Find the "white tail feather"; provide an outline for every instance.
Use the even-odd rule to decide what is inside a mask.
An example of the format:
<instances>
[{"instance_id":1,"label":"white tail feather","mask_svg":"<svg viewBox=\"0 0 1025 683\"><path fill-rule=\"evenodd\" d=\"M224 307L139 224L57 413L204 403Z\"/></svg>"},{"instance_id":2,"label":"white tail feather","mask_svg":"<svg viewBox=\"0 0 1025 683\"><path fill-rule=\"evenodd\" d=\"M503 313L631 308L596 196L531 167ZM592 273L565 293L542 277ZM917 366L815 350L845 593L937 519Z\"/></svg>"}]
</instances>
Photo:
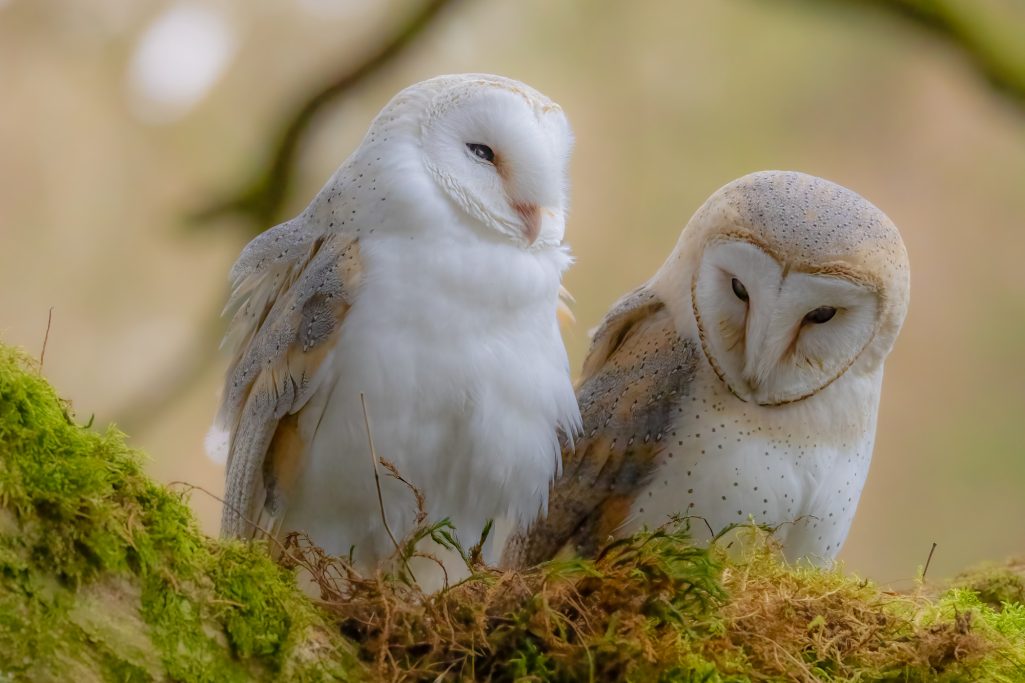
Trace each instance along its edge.
<instances>
[{"instance_id":1,"label":"white tail feather","mask_svg":"<svg viewBox=\"0 0 1025 683\"><path fill-rule=\"evenodd\" d=\"M230 434L228 430L215 423L208 431L204 440L204 446L207 456L214 462L222 465L226 463L228 458Z\"/></svg>"}]
</instances>

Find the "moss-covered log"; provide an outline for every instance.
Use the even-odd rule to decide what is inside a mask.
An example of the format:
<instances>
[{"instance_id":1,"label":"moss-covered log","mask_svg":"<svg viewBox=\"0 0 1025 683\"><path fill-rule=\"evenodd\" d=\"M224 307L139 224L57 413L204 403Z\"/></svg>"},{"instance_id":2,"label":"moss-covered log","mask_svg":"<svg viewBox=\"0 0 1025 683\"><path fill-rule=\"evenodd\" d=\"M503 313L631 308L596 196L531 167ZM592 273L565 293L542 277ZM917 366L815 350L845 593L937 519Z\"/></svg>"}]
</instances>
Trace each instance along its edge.
<instances>
[{"instance_id":1,"label":"moss-covered log","mask_svg":"<svg viewBox=\"0 0 1025 683\"><path fill-rule=\"evenodd\" d=\"M345 680L362 672L349 645L297 589L292 575L275 565L261 548L215 541L201 534L189 509L181 497L151 482L142 472L140 455L129 449L116 429L98 433L76 423L69 407L31 367L29 361L7 347L0 347L0 680L61 681L149 681Z\"/></svg>"},{"instance_id":2,"label":"moss-covered log","mask_svg":"<svg viewBox=\"0 0 1025 683\"><path fill-rule=\"evenodd\" d=\"M141 473L140 458L114 429L99 433L79 423L26 357L0 345L0 681L43 681L454 680L815 681L820 680L1025 681L1025 587L1020 564L998 565L967 573L942 590L897 594L838 571L783 566L758 529L739 529L731 553L692 547L682 529L641 534L606 547L596 560L555 562L518 574L476 566L474 577L434 597L387 575L361 579L311 548L294 547L287 555L323 572L328 605L314 605L295 586L293 573L270 560L264 547L213 540L202 535L182 497L151 482ZM753 548L738 553L736 545L753 538Z\"/></svg>"}]
</instances>

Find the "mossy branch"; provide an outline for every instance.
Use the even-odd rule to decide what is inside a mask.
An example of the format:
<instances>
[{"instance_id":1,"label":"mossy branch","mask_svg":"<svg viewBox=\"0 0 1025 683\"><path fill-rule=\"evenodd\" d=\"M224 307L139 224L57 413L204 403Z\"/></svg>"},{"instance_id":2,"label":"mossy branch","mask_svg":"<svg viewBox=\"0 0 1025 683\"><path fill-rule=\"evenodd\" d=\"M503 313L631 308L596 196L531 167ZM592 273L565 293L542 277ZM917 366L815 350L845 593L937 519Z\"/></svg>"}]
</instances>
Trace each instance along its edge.
<instances>
[{"instance_id":1,"label":"mossy branch","mask_svg":"<svg viewBox=\"0 0 1025 683\"><path fill-rule=\"evenodd\" d=\"M181 497L150 481L142 472L142 455L126 447L123 435L112 428L101 434L79 424L27 357L0 344L0 680L57 681L116 680L120 681L173 680L185 681L344 680L363 672L352 647L297 588L293 576L273 562L263 546L212 540L200 533L191 511Z\"/></svg>"},{"instance_id":2,"label":"mossy branch","mask_svg":"<svg viewBox=\"0 0 1025 683\"><path fill-rule=\"evenodd\" d=\"M474 574L436 595L426 595L399 573L360 576L344 558L329 557L307 541L286 542L285 566L273 563L266 546L203 537L183 499L143 476L140 457L114 429L100 434L80 425L26 356L0 345L0 681L144 681L511 680L776 681L866 680L1011 682L1025 680L1025 584L1021 564L998 565L959 577L952 586L896 594L840 571L784 565L764 533L753 526L735 528L711 550L691 545L685 525L643 533L607 545L595 559L566 559L515 573L479 565L476 551L462 552ZM308 572L324 598L316 605L296 588L295 568ZM444 526L424 522L423 539Z\"/></svg>"},{"instance_id":3,"label":"mossy branch","mask_svg":"<svg viewBox=\"0 0 1025 683\"><path fill-rule=\"evenodd\" d=\"M295 111L284 118L279 131L273 138L276 142L268 153L269 161L238 189L226 197L194 212L189 218L193 225L205 225L229 216L242 217L242 228L250 237L277 223L284 203L291 188L296 154L317 113L327 105L347 94L379 72L403 53L455 0L427 0L417 10L398 25L395 30L357 64L349 66L317 89L298 105ZM198 325L200 332L192 343L168 366L172 369L153 379L148 389L130 397L113 411L119 423L134 431L142 431L169 405L193 387L197 381L213 367L219 357L210 350L216 348L222 325L219 306Z\"/></svg>"}]
</instances>

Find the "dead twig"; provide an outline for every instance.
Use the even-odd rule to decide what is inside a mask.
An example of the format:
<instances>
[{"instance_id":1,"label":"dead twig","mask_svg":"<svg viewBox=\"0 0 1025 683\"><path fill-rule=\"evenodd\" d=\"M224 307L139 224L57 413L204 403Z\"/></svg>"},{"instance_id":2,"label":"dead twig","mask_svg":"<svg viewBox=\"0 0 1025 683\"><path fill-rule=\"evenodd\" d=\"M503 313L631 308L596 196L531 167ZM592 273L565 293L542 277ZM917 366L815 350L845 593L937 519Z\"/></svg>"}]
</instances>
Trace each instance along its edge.
<instances>
[{"instance_id":1,"label":"dead twig","mask_svg":"<svg viewBox=\"0 0 1025 683\"><path fill-rule=\"evenodd\" d=\"M362 391L360 397L370 456L372 461L375 484L381 519L387 533L394 546L396 555L401 560L403 568L411 581L416 582L416 578L409 565L409 553L403 553L402 547L391 529L387 518L380 481L378 466L379 459L374 446L365 395ZM419 511L423 511L423 496L419 490L399 475L398 470L389 462L387 468L392 476L405 483L412 489L416 497ZM420 520L419 512L416 519Z\"/></svg>"},{"instance_id":2,"label":"dead twig","mask_svg":"<svg viewBox=\"0 0 1025 683\"><path fill-rule=\"evenodd\" d=\"M54 309L51 305L48 312L48 320L41 351L40 354L38 367L38 371L41 375L43 368L48 341L52 323L52 314Z\"/></svg>"},{"instance_id":3,"label":"dead twig","mask_svg":"<svg viewBox=\"0 0 1025 683\"><path fill-rule=\"evenodd\" d=\"M391 462L384 458L378 457L378 461L387 471L389 475L409 488L414 497L416 505L417 511L415 519L415 525L419 526L426 521L428 515L426 511L426 499L421 489L413 484L401 475L397 467Z\"/></svg>"},{"instance_id":4,"label":"dead twig","mask_svg":"<svg viewBox=\"0 0 1025 683\"><path fill-rule=\"evenodd\" d=\"M383 496L380 481L378 466L378 457L374 446L367 407L365 394L361 392L360 397L366 433L368 441L369 453L371 458L380 513L382 521L386 531L394 546L396 552L401 552L400 545L389 525L383 500Z\"/></svg>"},{"instance_id":5,"label":"dead twig","mask_svg":"<svg viewBox=\"0 0 1025 683\"><path fill-rule=\"evenodd\" d=\"M934 541L930 550L928 554L927 560L923 569L921 577L921 580L924 584L926 577L934 553L936 549L938 544Z\"/></svg>"},{"instance_id":6,"label":"dead twig","mask_svg":"<svg viewBox=\"0 0 1025 683\"><path fill-rule=\"evenodd\" d=\"M229 508L245 522L255 530L261 533L282 552L282 556L286 557L297 566L301 566L312 573L312 570L302 558L294 556L289 552L289 548L268 531L246 516L242 512L222 498L202 486L179 480L168 482L167 488L178 486L183 487L189 491L198 490Z\"/></svg>"}]
</instances>

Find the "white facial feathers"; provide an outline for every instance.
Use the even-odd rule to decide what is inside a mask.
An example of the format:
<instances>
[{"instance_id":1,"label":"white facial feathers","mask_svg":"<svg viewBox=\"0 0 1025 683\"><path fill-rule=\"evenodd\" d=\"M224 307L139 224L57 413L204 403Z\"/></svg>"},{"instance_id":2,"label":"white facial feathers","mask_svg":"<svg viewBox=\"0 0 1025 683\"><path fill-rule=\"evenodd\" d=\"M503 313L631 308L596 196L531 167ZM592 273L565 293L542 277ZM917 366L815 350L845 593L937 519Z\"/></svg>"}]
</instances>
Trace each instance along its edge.
<instances>
[{"instance_id":1,"label":"white facial feathers","mask_svg":"<svg viewBox=\"0 0 1025 683\"><path fill-rule=\"evenodd\" d=\"M212 450L228 449L224 534L252 538L261 529L273 535L304 529L327 551L341 555L353 548L358 567L371 568L394 551L388 533L405 536L416 522L409 493L395 481L383 482L387 514L379 514L379 499L370 475L362 397L371 415L375 447L426 493L431 519L451 518L467 545L477 540L487 519L528 520L545 508L550 484L560 465L560 441L578 434L580 418L556 317L562 274L572 259L562 243L571 134L559 106L526 86L497 76L443 76L406 88L381 110L361 143L299 216L258 236L246 248L232 272L234 316L226 345L232 356L218 423L229 436L212 433Z\"/></svg>"},{"instance_id":2,"label":"white facial feathers","mask_svg":"<svg viewBox=\"0 0 1025 683\"><path fill-rule=\"evenodd\" d=\"M885 357L903 321L908 299L908 260L898 231L880 211L859 196L832 183L798 173L769 171L746 176L717 191L687 224L673 253L651 280L615 303L595 332L577 389L584 429L575 449L564 449L565 473L552 490L549 516L511 540L505 558L513 567L552 558L563 547L594 554L612 534L619 537L684 516L702 520L691 529L699 540L706 525L711 536L749 520L777 528L776 535L790 560L830 561L839 551L852 521L871 458Z\"/></svg>"},{"instance_id":3,"label":"white facial feathers","mask_svg":"<svg viewBox=\"0 0 1025 683\"><path fill-rule=\"evenodd\" d=\"M500 77L481 75L468 75L459 77L444 77L444 85L426 107L419 131L424 163L438 184L455 204L482 224L526 246L550 246L560 243L563 237L568 188L568 162L573 140L569 125L560 107L528 86ZM429 86L440 79L435 79L420 85Z\"/></svg>"},{"instance_id":4,"label":"white facial feathers","mask_svg":"<svg viewBox=\"0 0 1025 683\"><path fill-rule=\"evenodd\" d=\"M312 220L328 231L345 231L355 223L378 223L389 214L381 202L398 202L408 214L422 213L425 203L452 216L446 223L470 226L487 237L508 240L524 248L557 246L562 243L568 203L568 167L573 138L567 119L558 105L528 86L504 77L481 74L446 75L420 82L398 93L377 115L358 149L334 174L304 214L304 220ZM359 217L337 214L338 204L369 201Z\"/></svg>"},{"instance_id":5,"label":"white facial feathers","mask_svg":"<svg viewBox=\"0 0 1025 683\"><path fill-rule=\"evenodd\" d=\"M845 371L876 332L878 302L875 288L835 277L785 270L774 258L749 242L727 241L710 244L694 281L694 308L704 334L703 342L722 380L741 398L767 405L792 401L817 391Z\"/></svg>"},{"instance_id":6,"label":"white facial feathers","mask_svg":"<svg viewBox=\"0 0 1025 683\"><path fill-rule=\"evenodd\" d=\"M692 218L673 253L652 284L668 296L673 290L688 293L706 357L721 380L741 399L765 405L787 404L817 393L854 366L865 373L877 368L889 352L906 312L909 286L907 256L898 231L884 214L857 194L824 180L798 173L769 171L748 175L718 190Z\"/></svg>"}]
</instances>

